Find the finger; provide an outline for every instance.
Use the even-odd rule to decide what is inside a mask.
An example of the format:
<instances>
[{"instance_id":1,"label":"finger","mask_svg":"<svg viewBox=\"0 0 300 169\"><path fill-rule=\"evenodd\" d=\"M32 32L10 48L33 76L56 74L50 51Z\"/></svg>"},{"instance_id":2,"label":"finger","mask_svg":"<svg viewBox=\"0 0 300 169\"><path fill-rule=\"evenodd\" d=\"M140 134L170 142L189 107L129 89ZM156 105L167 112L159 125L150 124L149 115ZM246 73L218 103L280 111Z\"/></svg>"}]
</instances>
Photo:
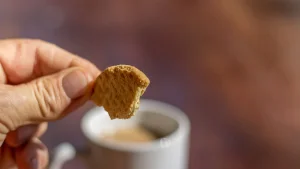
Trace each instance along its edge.
<instances>
[{"instance_id":1,"label":"finger","mask_svg":"<svg viewBox=\"0 0 300 169\"><path fill-rule=\"evenodd\" d=\"M48 123L46 122L42 122L44 123L39 124L38 129L34 135L34 137L40 138L40 137L44 135L48 128Z\"/></svg>"},{"instance_id":2,"label":"finger","mask_svg":"<svg viewBox=\"0 0 300 169\"><path fill-rule=\"evenodd\" d=\"M12 131L25 125L32 124L37 124L46 121L50 121L58 119L70 112L71 108L78 106L86 102L91 94L91 83L93 83L93 79L81 68L71 68L52 75L43 77L26 84L14 86L5 86L5 88L0 86L0 113L1 121L8 131Z\"/></svg>"},{"instance_id":3,"label":"finger","mask_svg":"<svg viewBox=\"0 0 300 169\"><path fill-rule=\"evenodd\" d=\"M46 146L38 139L37 138L33 138L23 147L16 149L15 153L17 166L21 169L44 169L48 165L49 157L48 151Z\"/></svg>"},{"instance_id":4,"label":"finger","mask_svg":"<svg viewBox=\"0 0 300 169\"><path fill-rule=\"evenodd\" d=\"M48 123L44 122L45 123L38 124L34 124L23 126L14 131L8 133L5 142L11 147L18 147L23 144L29 141L31 138L36 137L40 137L44 134L47 129Z\"/></svg>"},{"instance_id":5,"label":"finger","mask_svg":"<svg viewBox=\"0 0 300 169\"><path fill-rule=\"evenodd\" d=\"M51 74L56 73L64 69L72 67L80 67L84 68L88 72L90 72L93 77L96 78L100 72L96 66L90 62L73 54L62 49L54 45L40 40L22 39L14 39L10 40L4 40L0 41L0 83L5 83L18 84L22 82L26 82L31 80L35 78Z\"/></svg>"},{"instance_id":6,"label":"finger","mask_svg":"<svg viewBox=\"0 0 300 169\"><path fill-rule=\"evenodd\" d=\"M8 145L4 144L0 149L0 169L17 169L17 167L15 163L14 156L14 154L12 150Z\"/></svg>"}]
</instances>

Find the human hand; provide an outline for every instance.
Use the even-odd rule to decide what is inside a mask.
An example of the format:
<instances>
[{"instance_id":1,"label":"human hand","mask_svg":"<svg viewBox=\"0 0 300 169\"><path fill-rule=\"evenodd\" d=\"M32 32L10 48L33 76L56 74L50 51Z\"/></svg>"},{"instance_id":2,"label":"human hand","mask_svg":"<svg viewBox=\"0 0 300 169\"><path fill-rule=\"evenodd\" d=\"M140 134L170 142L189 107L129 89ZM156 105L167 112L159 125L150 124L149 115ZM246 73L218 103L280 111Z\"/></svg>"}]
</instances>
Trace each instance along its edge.
<instances>
[{"instance_id":1,"label":"human hand","mask_svg":"<svg viewBox=\"0 0 300 169\"><path fill-rule=\"evenodd\" d=\"M38 40L12 39L14 40L4 40L0 41L0 169L38 169L45 168L48 162L48 154L46 146L38 139L46 130L47 126L46 122L59 119L63 117L86 102L89 98L91 93L91 86L94 80L100 73L100 72L93 64L58 47L52 44Z\"/></svg>"}]
</instances>

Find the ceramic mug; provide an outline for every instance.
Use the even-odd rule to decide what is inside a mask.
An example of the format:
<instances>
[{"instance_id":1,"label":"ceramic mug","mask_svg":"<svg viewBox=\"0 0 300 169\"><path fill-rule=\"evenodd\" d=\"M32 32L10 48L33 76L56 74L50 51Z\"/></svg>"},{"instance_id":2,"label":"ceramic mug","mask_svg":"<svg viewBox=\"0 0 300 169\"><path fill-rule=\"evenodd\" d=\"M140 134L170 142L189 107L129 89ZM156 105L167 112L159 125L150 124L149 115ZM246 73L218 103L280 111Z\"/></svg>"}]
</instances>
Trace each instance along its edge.
<instances>
[{"instance_id":1,"label":"ceramic mug","mask_svg":"<svg viewBox=\"0 0 300 169\"><path fill-rule=\"evenodd\" d=\"M76 154L84 157L90 169L188 169L189 157L189 152L190 122L187 116L179 109L171 105L157 101L142 99L140 105L140 107L135 116L127 120L111 120L106 111L101 107L95 107L86 113L82 120L81 127L85 137L90 141L87 147L87 151L83 153L77 150ZM160 133L161 137L153 141L141 143L132 143L110 140L101 138L101 134L110 130L114 130L136 125L140 125L154 132ZM58 148L59 152L56 164L52 165L51 169L60 169L59 167L63 162L63 155L68 158L72 158L75 156L73 147L68 144L64 144Z\"/></svg>"}]
</instances>

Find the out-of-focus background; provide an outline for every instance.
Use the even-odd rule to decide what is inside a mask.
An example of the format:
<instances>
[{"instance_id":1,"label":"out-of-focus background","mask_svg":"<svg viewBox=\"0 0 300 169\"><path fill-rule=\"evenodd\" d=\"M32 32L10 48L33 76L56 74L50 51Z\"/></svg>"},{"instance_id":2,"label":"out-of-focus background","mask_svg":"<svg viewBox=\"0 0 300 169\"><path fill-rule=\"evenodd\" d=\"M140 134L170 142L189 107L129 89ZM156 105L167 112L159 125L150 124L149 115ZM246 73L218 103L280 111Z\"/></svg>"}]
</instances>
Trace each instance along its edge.
<instances>
[{"instance_id":1,"label":"out-of-focus background","mask_svg":"<svg viewBox=\"0 0 300 169\"><path fill-rule=\"evenodd\" d=\"M206 55L216 56L242 54L249 54L247 45L254 45L250 42L259 42L262 49L271 49L269 36L294 31L293 37L298 37L295 15L297 11L289 0L287 4L282 0L271 1L267 0L112 0L0 0L0 38L36 38L54 43L93 62L101 69L114 64L128 64L137 66L148 75L152 82L144 97L164 101L175 105L186 111L192 122L190 169L223 169L264 168L264 163L273 163L268 154L264 154L263 147L247 142L249 138L235 130L226 123L226 108L219 102L218 97L201 79L201 56ZM48 132L43 138L50 151L61 142L70 142L79 148L85 144L80 128L80 119L93 104L89 103L64 119L59 121L50 123ZM84 168L80 162L72 161L65 168L79 169ZM291 37L285 41L292 42Z\"/></svg>"}]
</instances>

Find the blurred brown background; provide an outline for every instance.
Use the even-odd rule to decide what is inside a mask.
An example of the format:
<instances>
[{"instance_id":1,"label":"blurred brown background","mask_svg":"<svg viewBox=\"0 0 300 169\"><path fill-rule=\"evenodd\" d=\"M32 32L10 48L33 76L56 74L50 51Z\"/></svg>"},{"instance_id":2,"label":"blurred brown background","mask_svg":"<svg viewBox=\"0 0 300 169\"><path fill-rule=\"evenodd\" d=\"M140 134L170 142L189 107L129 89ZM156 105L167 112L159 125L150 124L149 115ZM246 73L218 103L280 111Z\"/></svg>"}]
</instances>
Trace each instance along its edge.
<instances>
[{"instance_id":1,"label":"blurred brown background","mask_svg":"<svg viewBox=\"0 0 300 169\"><path fill-rule=\"evenodd\" d=\"M0 38L39 38L54 43L93 62L101 69L114 64L129 64L137 66L147 74L152 81L151 85L145 94L145 98L161 100L175 105L183 109L188 115L192 122L190 169L243 169L290 168L295 167L299 160L290 161L290 157L282 156L270 157L269 151L264 151L264 145L253 143L250 138L226 123L226 109L220 102L217 94L213 92L201 79L201 56L206 55L226 55L244 54L248 52L247 45L258 42L266 49L271 49L270 35L263 32L284 33L295 31L292 37L285 42L297 42L294 38L299 37L299 25L295 17L299 11L297 7L297 1L287 0L254 0L250 1L244 0L25 0L0 0ZM43 138L50 150L62 142L70 142L79 147L84 145L85 141L80 131L80 119L93 104L88 104L63 120L51 123L48 132ZM78 169L83 167L75 161L69 163L67 168ZM265 50L268 54L272 54L271 50Z\"/></svg>"}]
</instances>

